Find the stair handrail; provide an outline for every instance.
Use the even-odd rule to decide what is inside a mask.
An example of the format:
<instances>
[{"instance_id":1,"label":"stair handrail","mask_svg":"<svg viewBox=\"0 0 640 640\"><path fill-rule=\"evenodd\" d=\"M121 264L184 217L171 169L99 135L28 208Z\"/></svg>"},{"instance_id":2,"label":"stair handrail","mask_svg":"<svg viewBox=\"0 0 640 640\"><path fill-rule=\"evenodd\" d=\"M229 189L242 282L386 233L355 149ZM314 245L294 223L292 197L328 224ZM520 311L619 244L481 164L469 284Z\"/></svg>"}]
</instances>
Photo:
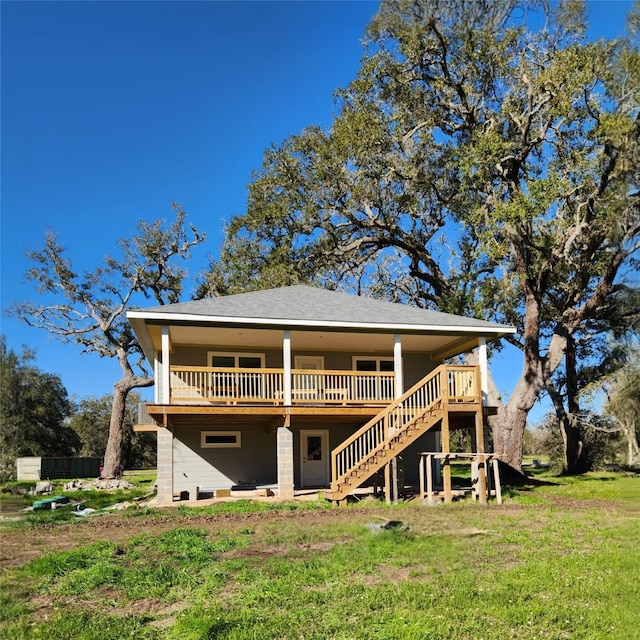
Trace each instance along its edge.
<instances>
[{"instance_id":1,"label":"stair handrail","mask_svg":"<svg viewBox=\"0 0 640 640\"><path fill-rule=\"evenodd\" d=\"M345 475L364 458L374 451L391 435L397 432L403 427L443 398L444 393L448 395L447 374L447 365L440 365L398 398L391 403L358 430L332 451L332 487L336 487Z\"/></svg>"}]
</instances>

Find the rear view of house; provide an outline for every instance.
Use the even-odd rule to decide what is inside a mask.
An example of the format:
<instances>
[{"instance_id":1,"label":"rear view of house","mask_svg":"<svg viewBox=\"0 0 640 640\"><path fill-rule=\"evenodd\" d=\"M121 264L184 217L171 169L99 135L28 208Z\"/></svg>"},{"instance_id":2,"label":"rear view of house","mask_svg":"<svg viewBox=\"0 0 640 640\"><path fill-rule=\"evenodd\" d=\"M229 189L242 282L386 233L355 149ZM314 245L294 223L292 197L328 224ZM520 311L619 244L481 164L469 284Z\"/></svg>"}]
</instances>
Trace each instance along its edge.
<instances>
[{"instance_id":1,"label":"rear view of house","mask_svg":"<svg viewBox=\"0 0 640 640\"><path fill-rule=\"evenodd\" d=\"M324 488L331 499L342 500L395 458L402 456L405 483L417 484L420 451L448 451L450 429L471 428L481 449L484 419L488 410L486 344L516 331L513 327L305 286L294 286L130 311L127 316L156 375L154 402L146 405L146 420L158 434L158 499L170 502L176 494L227 489L240 486L269 486L281 497L292 497L295 489ZM446 366L443 361L475 348L479 349L479 366Z\"/></svg>"}]
</instances>

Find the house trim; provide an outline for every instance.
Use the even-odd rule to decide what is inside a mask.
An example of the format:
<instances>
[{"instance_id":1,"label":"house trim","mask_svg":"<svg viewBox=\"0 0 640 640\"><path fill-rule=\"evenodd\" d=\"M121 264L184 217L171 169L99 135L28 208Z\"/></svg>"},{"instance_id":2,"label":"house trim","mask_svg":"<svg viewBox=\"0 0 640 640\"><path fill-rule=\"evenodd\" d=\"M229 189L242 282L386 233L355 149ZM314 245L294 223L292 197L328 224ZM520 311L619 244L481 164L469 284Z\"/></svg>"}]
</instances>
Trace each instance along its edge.
<instances>
[{"instance_id":1,"label":"house trim","mask_svg":"<svg viewBox=\"0 0 640 640\"><path fill-rule=\"evenodd\" d=\"M517 332L514 327L484 323L476 325L447 325L396 323L353 322L324 320L255 318L245 317L231 318L227 316L217 316L176 313L161 313L149 311L128 311L127 317L133 320L137 319L146 320L150 324L157 323L166 324L169 320L172 325L181 324L191 325L195 324L214 325L222 327L265 327L272 328L285 326L306 329L331 329L357 331L368 330L378 333L409 333L430 334L450 333L462 335L471 335L486 334L486 336L511 334Z\"/></svg>"}]
</instances>

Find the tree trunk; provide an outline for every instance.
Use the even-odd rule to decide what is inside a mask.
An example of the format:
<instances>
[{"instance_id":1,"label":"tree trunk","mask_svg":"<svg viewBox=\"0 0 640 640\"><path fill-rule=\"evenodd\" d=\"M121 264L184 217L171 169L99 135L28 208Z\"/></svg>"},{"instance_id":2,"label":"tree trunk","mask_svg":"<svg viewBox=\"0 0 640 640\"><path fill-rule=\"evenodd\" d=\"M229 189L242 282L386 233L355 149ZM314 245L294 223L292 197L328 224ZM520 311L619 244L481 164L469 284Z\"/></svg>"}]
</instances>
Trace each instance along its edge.
<instances>
[{"instance_id":1,"label":"tree trunk","mask_svg":"<svg viewBox=\"0 0 640 640\"><path fill-rule=\"evenodd\" d=\"M567 413L559 420L564 446L564 450L566 473L571 474L576 474L582 472L581 463L581 459L583 447L582 433L577 420L577 415L572 413Z\"/></svg>"},{"instance_id":2,"label":"tree trunk","mask_svg":"<svg viewBox=\"0 0 640 640\"><path fill-rule=\"evenodd\" d=\"M522 457L524 433L526 425L527 412L516 407L510 402L498 409L498 413L490 422L493 439L493 446L495 453L499 455L500 459L512 472L522 473Z\"/></svg>"},{"instance_id":3,"label":"tree trunk","mask_svg":"<svg viewBox=\"0 0 640 640\"><path fill-rule=\"evenodd\" d=\"M126 378L115 383L113 397L112 410L110 419L109 436L105 452L103 467L101 477L106 478L113 478L121 476L121 467L123 460L123 447L125 442L124 433L125 423L126 401L129 391L133 388L128 384Z\"/></svg>"},{"instance_id":4,"label":"tree trunk","mask_svg":"<svg viewBox=\"0 0 640 640\"><path fill-rule=\"evenodd\" d=\"M640 456L640 450L636 434L635 424L633 420L628 421L624 431L627 442L627 464L629 467L633 467Z\"/></svg>"},{"instance_id":5,"label":"tree trunk","mask_svg":"<svg viewBox=\"0 0 640 640\"><path fill-rule=\"evenodd\" d=\"M500 456L500 460L506 466L505 471L514 476L522 476L522 460L524 435L528 414L535 403L544 385L540 363L530 352L525 351L525 358L524 369L508 402L498 409L497 415L493 418L491 423L494 452Z\"/></svg>"},{"instance_id":6,"label":"tree trunk","mask_svg":"<svg viewBox=\"0 0 640 640\"><path fill-rule=\"evenodd\" d=\"M572 335L568 335L567 340L565 357L566 369L567 403L568 410L566 414L558 416L564 444L564 452L566 472L571 474L580 472L583 447L582 434L578 418L580 412L578 382L576 359L576 346Z\"/></svg>"}]
</instances>

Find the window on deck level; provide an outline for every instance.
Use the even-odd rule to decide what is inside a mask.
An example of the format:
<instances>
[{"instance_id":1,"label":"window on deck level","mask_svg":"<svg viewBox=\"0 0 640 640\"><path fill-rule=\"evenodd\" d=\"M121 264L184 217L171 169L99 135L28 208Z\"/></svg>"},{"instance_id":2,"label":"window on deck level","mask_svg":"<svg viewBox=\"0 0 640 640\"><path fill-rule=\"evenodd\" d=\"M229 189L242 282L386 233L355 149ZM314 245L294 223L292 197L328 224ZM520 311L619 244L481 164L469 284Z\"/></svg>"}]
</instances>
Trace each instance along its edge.
<instances>
[{"instance_id":1,"label":"window on deck level","mask_svg":"<svg viewBox=\"0 0 640 640\"><path fill-rule=\"evenodd\" d=\"M264 368L265 364L265 358L264 354L252 354L233 353L209 352L209 366L219 368Z\"/></svg>"}]
</instances>

